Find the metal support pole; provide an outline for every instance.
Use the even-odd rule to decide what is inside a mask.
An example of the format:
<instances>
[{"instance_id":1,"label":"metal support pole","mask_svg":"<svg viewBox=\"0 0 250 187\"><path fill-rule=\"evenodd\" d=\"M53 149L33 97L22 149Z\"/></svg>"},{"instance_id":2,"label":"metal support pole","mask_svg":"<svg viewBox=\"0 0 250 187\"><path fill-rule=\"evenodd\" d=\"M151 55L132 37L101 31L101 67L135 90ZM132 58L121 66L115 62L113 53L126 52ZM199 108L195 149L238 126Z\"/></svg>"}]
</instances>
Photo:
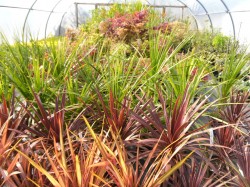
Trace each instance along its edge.
<instances>
[{"instance_id":1,"label":"metal support pole","mask_svg":"<svg viewBox=\"0 0 250 187\"><path fill-rule=\"evenodd\" d=\"M182 21L184 18L184 8L182 8Z\"/></svg>"},{"instance_id":2,"label":"metal support pole","mask_svg":"<svg viewBox=\"0 0 250 187\"><path fill-rule=\"evenodd\" d=\"M185 6L186 8L187 6L189 10L195 21L195 22L197 29L198 31L199 29L199 27L198 22L195 16L192 11L187 5L188 4L183 3L182 0L176 0Z\"/></svg>"},{"instance_id":3,"label":"metal support pole","mask_svg":"<svg viewBox=\"0 0 250 187\"><path fill-rule=\"evenodd\" d=\"M45 40L47 37L47 28L49 21L50 18L52 14L57 6L62 0L59 0L53 8L50 13L46 22L45 31Z\"/></svg>"},{"instance_id":4,"label":"metal support pole","mask_svg":"<svg viewBox=\"0 0 250 187\"><path fill-rule=\"evenodd\" d=\"M67 13L68 12L65 12L62 17L60 22L59 29L59 37L61 35L61 31L62 23L64 18Z\"/></svg>"},{"instance_id":5,"label":"metal support pole","mask_svg":"<svg viewBox=\"0 0 250 187\"><path fill-rule=\"evenodd\" d=\"M203 4L198 0L196 0L204 10L207 14L208 18L209 19L212 31L213 34L213 24L210 16L207 10Z\"/></svg>"},{"instance_id":6,"label":"metal support pole","mask_svg":"<svg viewBox=\"0 0 250 187\"><path fill-rule=\"evenodd\" d=\"M236 37L235 24L234 23L232 15L228 7L224 1L225 0L221 0L221 1L226 9L228 14L229 14L232 24L233 30L234 40Z\"/></svg>"},{"instance_id":7,"label":"metal support pole","mask_svg":"<svg viewBox=\"0 0 250 187\"><path fill-rule=\"evenodd\" d=\"M166 7L163 7L162 15L162 19L165 20L166 14Z\"/></svg>"},{"instance_id":8,"label":"metal support pole","mask_svg":"<svg viewBox=\"0 0 250 187\"><path fill-rule=\"evenodd\" d=\"M76 23L76 27L77 29L79 24L78 21L78 3L75 3L75 9Z\"/></svg>"},{"instance_id":9,"label":"metal support pole","mask_svg":"<svg viewBox=\"0 0 250 187\"><path fill-rule=\"evenodd\" d=\"M37 1L38 0L35 0L31 7L29 9L24 22L23 27L23 32L22 34L23 38L23 42L24 40L25 29L28 17L30 12L33 8Z\"/></svg>"}]
</instances>

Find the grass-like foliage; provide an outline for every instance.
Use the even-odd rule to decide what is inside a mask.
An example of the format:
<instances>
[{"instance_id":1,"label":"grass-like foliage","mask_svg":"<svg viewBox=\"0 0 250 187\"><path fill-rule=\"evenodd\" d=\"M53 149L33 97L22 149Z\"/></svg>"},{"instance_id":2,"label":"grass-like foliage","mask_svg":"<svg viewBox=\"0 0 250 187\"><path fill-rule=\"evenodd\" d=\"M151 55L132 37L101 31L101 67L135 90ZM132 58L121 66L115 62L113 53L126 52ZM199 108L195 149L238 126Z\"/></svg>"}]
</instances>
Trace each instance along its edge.
<instances>
[{"instance_id":1,"label":"grass-like foliage","mask_svg":"<svg viewBox=\"0 0 250 187\"><path fill-rule=\"evenodd\" d=\"M125 5L114 5L108 9L99 9L93 12L93 17L84 25L77 29L67 31L64 37L52 38L48 40L24 42L18 41L13 45L3 38L0 48L0 164L0 186L21 187L45 186L68 187L107 187L171 187L212 187L217 186L250 187L250 132L249 77L250 71L249 56L237 42L226 36L204 32L193 31L187 22L176 21L170 22L156 11L140 3Z\"/></svg>"}]
</instances>

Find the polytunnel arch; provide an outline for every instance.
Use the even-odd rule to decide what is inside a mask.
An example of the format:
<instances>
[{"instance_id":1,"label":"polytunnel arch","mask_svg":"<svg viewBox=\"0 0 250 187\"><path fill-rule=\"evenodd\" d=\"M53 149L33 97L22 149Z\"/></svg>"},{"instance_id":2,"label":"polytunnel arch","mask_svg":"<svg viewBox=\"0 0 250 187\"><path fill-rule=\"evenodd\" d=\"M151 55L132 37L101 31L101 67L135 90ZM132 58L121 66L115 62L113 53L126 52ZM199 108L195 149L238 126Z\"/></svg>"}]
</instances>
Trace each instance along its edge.
<instances>
[{"instance_id":1,"label":"polytunnel arch","mask_svg":"<svg viewBox=\"0 0 250 187\"><path fill-rule=\"evenodd\" d=\"M189 8L189 10L195 21L196 26L197 30L198 28L199 30L197 20L193 14L190 10ZM180 0L176 0L181 3L187 7L189 7L187 5Z\"/></svg>"},{"instance_id":2,"label":"polytunnel arch","mask_svg":"<svg viewBox=\"0 0 250 187\"><path fill-rule=\"evenodd\" d=\"M198 30L211 29L211 31L218 30L225 34L244 41L245 40L250 44L250 36L246 35L249 28L250 22L247 18L250 14L250 2L246 0L237 1L231 0L209 0L211 1L203 0L146 0L142 2L153 4L163 4L167 2L178 2L187 7L189 13L193 18L196 26ZM70 7L76 3L86 2L86 0L71 1L67 0L47 0L43 1L39 0L0 0L0 12L4 9L14 9L19 11L21 16L14 18L14 13L10 13L12 14L11 18L0 13L0 27L4 27L4 31L8 27L10 28L17 22L21 22L16 25L20 26L23 21L20 31L27 32L27 25L32 25L30 29L36 32L39 30L40 38L46 38L51 33L58 34L62 34L63 23L66 18L70 16L69 12L72 11ZM87 2L98 3L103 2L107 3L126 2L132 2L128 0L124 1L118 0L106 0L102 1L90 0ZM41 14L41 22L32 18L35 15ZM46 8L44 9L45 6L39 7L43 4L46 4ZM9 19L11 19L10 23L6 24ZM6 13L15 11L5 11ZM32 22L36 21L36 25ZM6 28L5 25L9 25ZM5 32L9 34L8 31Z\"/></svg>"},{"instance_id":3,"label":"polytunnel arch","mask_svg":"<svg viewBox=\"0 0 250 187\"><path fill-rule=\"evenodd\" d=\"M51 16L53 12L57 6L62 0L59 0L55 5L50 13L46 22L45 31L45 39L47 36L47 27Z\"/></svg>"},{"instance_id":4,"label":"polytunnel arch","mask_svg":"<svg viewBox=\"0 0 250 187\"><path fill-rule=\"evenodd\" d=\"M216 25L214 19L212 18L214 14L215 15L223 14L228 20L227 25L228 27L231 23L231 29L230 33L228 32L223 32L224 34L232 36L236 39L238 39L236 36L235 20L234 19L232 14L237 11L235 11L230 9L228 5L233 0L221 0L217 1L213 0L208 2L209 1L201 0L181 0L181 2L185 3L189 8L192 13L196 18L200 16L208 16L209 21L211 26L212 26L212 30L217 29L224 29L223 26L224 22L222 25ZM205 10L202 14L200 11L197 11L197 7L193 6L194 2L196 2L200 4L203 8ZM246 3L248 5L245 7L249 8L244 12L249 12L250 14L250 5L249 0L247 3L247 0L241 0L243 1L238 1L239 3L242 2L242 4ZM218 7L218 9L215 9L215 11L208 10L206 8L210 6L214 7ZM223 20L218 17L218 20ZM237 5L237 3L233 3L236 5ZM195 19L198 20L199 23L199 19ZM229 22L230 20L230 24Z\"/></svg>"},{"instance_id":5,"label":"polytunnel arch","mask_svg":"<svg viewBox=\"0 0 250 187\"><path fill-rule=\"evenodd\" d=\"M51 17L53 13L59 13L63 15L64 15L66 11L62 12L64 11L55 11L55 10L57 7L63 0L56 0L58 1L54 1L54 5L52 6L50 10L38 10L39 11L47 12L48 13L47 18L45 21L44 32L44 38L48 37L47 36L48 25ZM37 9L32 8L36 5L36 4L38 1L39 0L35 0L31 7L30 8L27 14L23 27L23 33L25 33L25 29L27 24L27 20L28 20L32 10L37 10Z\"/></svg>"},{"instance_id":6,"label":"polytunnel arch","mask_svg":"<svg viewBox=\"0 0 250 187\"><path fill-rule=\"evenodd\" d=\"M22 29L23 33L25 33L25 30L27 26L29 17L30 17L32 11L48 12L49 14L46 21L45 28L43 29L45 29L44 33L45 33L44 37L46 38L47 36L48 24L50 20L52 14L55 13L54 10L63 0L58 0L55 4L49 12L49 10L35 9L34 7L39 0L35 0L29 8L25 8L29 10L28 11L23 24L23 28ZM65 16L68 12L68 7L67 10L63 12L63 13L61 17L59 26L58 30L60 35L61 33L62 22L65 17ZM178 2L179 2L187 7L188 7L187 5L180 0L175 0ZM119 2L121 1L109 1L106 3L110 3ZM198 27L197 20L196 20L194 15L191 16L193 16L196 23L197 29ZM71 4L75 2L76 1L71 1ZM189 10L191 10L190 7ZM97 3L99 2L94 2ZM20 7L15 7L18 8ZM79 2L81 2L80 0ZM83 0L82 2L84 2ZM70 6L69 4L68 6Z\"/></svg>"},{"instance_id":7,"label":"polytunnel arch","mask_svg":"<svg viewBox=\"0 0 250 187\"><path fill-rule=\"evenodd\" d=\"M196 0L201 6L203 8L207 15L210 22L211 28L213 33L213 25L210 15L209 15L207 10L203 4L198 0Z\"/></svg>"},{"instance_id":8,"label":"polytunnel arch","mask_svg":"<svg viewBox=\"0 0 250 187\"><path fill-rule=\"evenodd\" d=\"M223 1L225 0L219 0L222 2L226 9L228 14L229 14L232 24L233 29L233 33L234 39L236 37L235 34L235 28L234 21L229 9L228 8L225 2Z\"/></svg>"},{"instance_id":9,"label":"polytunnel arch","mask_svg":"<svg viewBox=\"0 0 250 187\"><path fill-rule=\"evenodd\" d=\"M25 31L26 24L30 11L34 8L32 7L36 4L37 0L35 0L33 4L31 6L27 13L23 26L23 34Z\"/></svg>"}]
</instances>

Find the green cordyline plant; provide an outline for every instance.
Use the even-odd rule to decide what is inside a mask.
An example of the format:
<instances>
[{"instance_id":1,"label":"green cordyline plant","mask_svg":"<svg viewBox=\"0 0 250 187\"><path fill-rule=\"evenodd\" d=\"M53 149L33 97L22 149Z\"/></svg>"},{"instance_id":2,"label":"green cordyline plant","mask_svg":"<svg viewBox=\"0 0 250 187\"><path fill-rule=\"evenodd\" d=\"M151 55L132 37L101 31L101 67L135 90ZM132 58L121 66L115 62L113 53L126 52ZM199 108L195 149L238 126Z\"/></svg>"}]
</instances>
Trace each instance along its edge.
<instances>
[{"instance_id":1,"label":"green cordyline plant","mask_svg":"<svg viewBox=\"0 0 250 187\"><path fill-rule=\"evenodd\" d=\"M151 65L150 63L151 70L149 74L152 76L161 72L164 67L168 66L168 62L169 64L174 56L178 53L179 53L182 48L186 43L190 41L190 39L194 36L189 36L185 37L183 41L176 47L172 46L172 43L175 37L175 31L173 30L169 35L165 34L162 34L161 31L151 31L152 33L150 34L149 45L150 55ZM157 34L154 33L156 32Z\"/></svg>"},{"instance_id":2,"label":"green cordyline plant","mask_svg":"<svg viewBox=\"0 0 250 187\"><path fill-rule=\"evenodd\" d=\"M8 79L5 75L1 74L0 77L0 95L3 96L4 96L4 98L7 102L10 101L11 101L11 97L13 93L14 89L14 86L10 84L9 80ZM1 98L0 100L2 101Z\"/></svg>"},{"instance_id":3,"label":"green cordyline plant","mask_svg":"<svg viewBox=\"0 0 250 187\"><path fill-rule=\"evenodd\" d=\"M69 94L70 92L70 100L71 104L75 104L79 101L75 97L85 95L89 86L89 82L82 86L80 86L77 78L76 70L82 66L79 64L73 64L77 59L77 57L79 46L82 42L80 39L75 46L70 49L71 53L67 55L68 47L67 41L63 39L54 39L50 39L46 44L46 41L33 41L25 43L21 42L16 42L13 46L6 41L3 43L4 49L1 54L2 55L0 68L3 74L2 82L6 79L9 86L14 86L18 92L22 96L26 99L30 100L34 99L32 92L40 93L41 100L46 101L48 105L51 100L57 93L62 91L66 84Z\"/></svg>"},{"instance_id":4,"label":"green cordyline plant","mask_svg":"<svg viewBox=\"0 0 250 187\"><path fill-rule=\"evenodd\" d=\"M219 88L219 97L223 99L224 100L229 97L231 92L238 87L241 87L241 89L245 89L244 87L242 88L242 84L244 77L248 75L250 71L249 61L249 57L246 52L238 52L239 49L235 48L233 48L226 57L225 61L221 67L218 67L220 72L218 78L220 79L221 85Z\"/></svg>"},{"instance_id":5,"label":"green cordyline plant","mask_svg":"<svg viewBox=\"0 0 250 187\"><path fill-rule=\"evenodd\" d=\"M168 80L168 78L169 74L171 77L171 70L173 70L172 72L176 69L178 69L174 67L180 64L185 64L185 58L190 59L192 62L192 55L190 55L190 57L186 57L183 55L184 60L177 57L179 56L180 58L182 48L189 42L193 36L191 35L186 35L182 40L177 46L173 46L173 42L176 36L174 28L170 33L171 34L162 33L162 31L154 30L150 32L149 39L149 54L150 62L148 66L147 75L147 82L145 86L147 90L151 90L152 95L155 90L160 88L159 84L160 85L164 85L164 81L167 79L171 84L171 79ZM184 84L186 83L184 82L179 82ZM185 71L185 69L182 70ZM178 82L177 85L179 84Z\"/></svg>"},{"instance_id":6,"label":"green cordyline plant","mask_svg":"<svg viewBox=\"0 0 250 187\"><path fill-rule=\"evenodd\" d=\"M32 86L37 90L41 90L44 86L45 71L44 70L45 62L43 58L44 50L35 42L32 44L17 42L13 45L12 45L5 41L4 48L3 55L1 59L1 70L4 76L8 77L9 83L15 85L23 96L28 99L32 98L31 94L31 90Z\"/></svg>"},{"instance_id":7,"label":"green cordyline plant","mask_svg":"<svg viewBox=\"0 0 250 187\"><path fill-rule=\"evenodd\" d=\"M208 78L209 72L208 68L204 61L201 60L197 58L195 54L189 54L191 55L186 57L176 62L174 59L170 66L168 72L163 76L162 87L162 92L163 92L167 95L172 95L172 100L175 101L178 96L183 94L185 91L187 83L188 84L190 84L189 87L190 100L193 101L196 99L197 95L202 96L206 96L210 95L213 89L209 87L209 82Z\"/></svg>"},{"instance_id":8,"label":"green cordyline plant","mask_svg":"<svg viewBox=\"0 0 250 187\"><path fill-rule=\"evenodd\" d=\"M131 54L130 58L126 60L118 56L116 56L116 53L112 54L107 60L105 63L98 64L96 68L99 68L99 72L100 72L94 84L102 93L108 93L111 91L117 98L120 102L128 95L132 95L134 93L138 92L139 88L143 85L142 80L144 80L144 77L146 73L146 70L142 68L140 64L138 62L137 52Z\"/></svg>"},{"instance_id":9,"label":"green cordyline plant","mask_svg":"<svg viewBox=\"0 0 250 187\"><path fill-rule=\"evenodd\" d=\"M90 55L93 50L93 47L90 47L88 43L88 37L86 40L85 35L79 34L76 41L71 44L68 40L68 38L61 40L55 43L56 42L52 40L46 45L50 46L48 48L47 58L50 63L50 80L49 89L53 92L57 94L63 91L63 90L68 93L68 97L67 104L71 105L75 104L76 105L82 102L85 102L92 97L86 97L86 95L90 95L91 86L96 77L92 76L92 75L90 70L85 67ZM89 72L87 75L85 74L88 70ZM81 97L81 102L78 101Z\"/></svg>"}]
</instances>

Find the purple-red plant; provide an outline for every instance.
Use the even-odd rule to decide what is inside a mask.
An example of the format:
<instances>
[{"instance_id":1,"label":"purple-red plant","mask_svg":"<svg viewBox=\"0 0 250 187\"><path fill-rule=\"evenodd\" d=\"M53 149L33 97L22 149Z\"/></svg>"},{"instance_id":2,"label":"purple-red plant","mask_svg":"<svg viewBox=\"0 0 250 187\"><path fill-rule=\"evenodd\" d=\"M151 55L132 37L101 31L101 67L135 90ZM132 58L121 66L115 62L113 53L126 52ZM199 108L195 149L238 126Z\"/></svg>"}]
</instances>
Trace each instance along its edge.
<instances>
[{"instance_id":1,"label":"purple-red plant","mask_svg":"<svg viewBox=\"0 0 250 187\"><path fill-rule=\"evenodd\" d=\"M185 157L174 165L171 165L170 162L174 155L169 149L162 150L155 158L155 151L156 153L159 141L157 142L147 155L141 155L139 151L140 147L139 143L136 148L136 155L131 158L130 152L125 148L124 143L120 136L115 133L110 129L107 134L102 132L99 136L92 129L85 117L84 119L86 124L89 130L99 149L103 159L99 162L91 166L99 169L105 167L111 182L111 186L123 187L148 186L153 186L157 187L164 183L178 168L182 166L193 153L193 151ZM111 134L111 139L105 139ZM102 134L105 137L101 137Z\"/></svg>"},{"instance_id":2,"label":"purple-red plant","mask_svg":"<svg viewBox=\"0 0 250 187\"><path fill-rule=\"evenodd\" d=\"M174 105L173 110L172 107L167 108L165 100L160 92L159 96L161 104L161 111L157 112L157 108L152 101L147 101L147 109L145 106L146 111L143 112L144 116L140 116L134 113L132 113L133 118L139 122L146 130L147 128L148 134L152 137L146 140L140 140L147 145L154 145L158 139L162 139L159 143L159 147L163 149L169 146L173 152L176 148L181 144L188 140L189 135L205 128L208 124L205 124L198 128L194 128L195 121L206 111L206 108L202 110L203 105L205 104L206 100L201 101L198 98L194 103L189 106L190 102L190 97L188 92L189 88L189 85L187 85L183 96L179 96Z\"/></svg>"},{"instance_id":3,"label":"purple-red plant","mask_svg":"<svg viewBox=\"0 0 250 187\"><path fill-rule=\"evenodd\" d=\"M101 108L99 108L100 113L98 114L104 116L104 127L107 129L111 128L113 132L119 134L123 140L127 140L130 141L130 145L132 144L131 140L134 139L138 138L139 134L140 131L143 126L137 123L137 121L132 118L131 117L131 110L134 113L139 115L140 111L140 107L139 106L143 103L139 102L133 110L130 107L130 102L128 98L124 98L123 102L119 103L114 97L112 92L110 92L109 97L108 104L109 105L105 104L103 97L99 91L97 91L99 99L101 102Z\"/></svg>"},{"instance_id":4,"label":"purple-red plant","mask_svg":"<svg viewBox=\"0 0 250 187\"><path fill-rule=\"evenodd\" d=\"M250 106L248 100L250 92L242 92L238 91L238 92L232 94L230 98L229 105L225 109L221 111L221 115L226 122L233 124L239 124L240 127L245 128L248 132L250 129Z\"/></svg>"},{"instance_id":5,"label":"purple-red plant","mask_svg":"<svg viewBox=\"0 0 250 187\"><path fill-rule=\"evenodd\" d=\"M26 110L28 117L35 121L31 124L27 123L28 124L22 126L28 130L35 135L39 137L52 138L52 140L55 139L58 143L59 139L60 133L63 128L64 122L65 107L66 99L66 94L64 93L60 102L58 98L57 98L55 102L55 109L53 113L51 113L47 110L45 108L38 94L34 93L33 92L37 107L36 109L33 104L26 106L22 103L20 103Z\"/></svg>"},{"instance_id":6,"label":"purple-red plant","mask_svg":"<svg viewBox=\"0 0 250 187\"><path fill-rule=\"evenodd\" d=\"M32 173L32 168L29 162L28 162L20 155L13 149L17 147L25 153L30 154L35 154L32 150L33 145L30 144L30 137L24 131L23 125L25 122L26 115L26 111L21 107L17 107L16 104L14 94L12 100L9 105L3 96L2 102L0 106L0 186L20 186L22 187L29 186L33 187L34 185L29 181L36 178L40 178L36 175L38 173L34 171Z\"/></svg>"},{"instance_id":7,"label":"purple-red plant","mask_svg":"<svg viewBox=\"0 0 250 187\"><path fill-rule=\"evenodd\" d=\"M104 34L105 34L105 36L119 40L130 41L133 39L138 38L143 38L144 35L147 30L146 28L146 24L148 20L148 11L146 10L142 10L142 11L131 14L120 15L113 18L110 18L100 23L99 28L100 32Z\"/></svg>"},{"instance_id":8,"label":"purple-red plant","mask_svg":"<svg viewBox=\"0 0 250 187\"><path fill-rule=\"evenodd\" d=\"M170 32L171 30L169 24L170 23L164 22L166 23L162 23L158 25L153 27L153 30L157 30L162 32L163 33Z\"/></svg>"},{"instance_id":9,"label":"purple-red plant","mask_svg":"<svg viewBox=\"0 0 250 187\"><path fill-rule=\"evenodd\" d=\"M234 141L245 134L249 133L250 121L250 109L249 105L247 101L249 94L249 92L243 92L245 93L238 92L237 93L233 93L230 98L228 106L221 110L220 113L221 119L226 123L230 124L230 126L229 126L215 130L215 138L217 141L217 143L223 146L230 147L230 148L234 146ZM214 121L214 126L217 127L222 126L222 122L216 121ZM244 132L246 133L241 133Z\"/></svg>"},{"instance_id":10,"label":"purple-red plant","mask_svg":"<svg viewBox=\"0 0 250 187\"><path fill-rule=\"evenodd\" d=\"M204 153L199 152L198 154L192 156L189 160L189 161L182 165L178 171L178 172L174 173L173 175L167 184L167 186L186 187L210 187L223 185L228 186L226 185L231 186L233 177L230 172L229 173L227 169L223 170L223 163L219 163L215 160L213 151L209 150L208 152L202 152ZM204 157L206 154L208 158ZM180 155L177 156L181 156L181 153Z\"/></svg>"},{"instance_id":11,"label":"purple-red plant","mask_svg":"<svg viewBox=\"0 0 250 187\"><path fill-rule=\"evenodd\" d=\"M237 176L236 181L239 186L245 187L249 187L250 183L250 143L249 145L250 138L248 137L247 139L243 138L236 140L235 143L236 152L235 153L236 158L235 162L236 162L234 169L235 168L234 172L236 175Z\"/></svg>"},{"instance_id":12,"label":"purple-red plant","mask_svg":"<svg viewBox=\"0 0 250 187\"><path fill-rule=\"evenodd\" d=\"M21 125L23 120L22 115L23 110L17 111L15 111L14 98L14 96L11 103L8 107L7 102L3 96L2 102L0 105L0 166L4 163L5 157L5 153L16 143L18 139L18 135L21 134Z\"/></svg>"}]
</instances>

